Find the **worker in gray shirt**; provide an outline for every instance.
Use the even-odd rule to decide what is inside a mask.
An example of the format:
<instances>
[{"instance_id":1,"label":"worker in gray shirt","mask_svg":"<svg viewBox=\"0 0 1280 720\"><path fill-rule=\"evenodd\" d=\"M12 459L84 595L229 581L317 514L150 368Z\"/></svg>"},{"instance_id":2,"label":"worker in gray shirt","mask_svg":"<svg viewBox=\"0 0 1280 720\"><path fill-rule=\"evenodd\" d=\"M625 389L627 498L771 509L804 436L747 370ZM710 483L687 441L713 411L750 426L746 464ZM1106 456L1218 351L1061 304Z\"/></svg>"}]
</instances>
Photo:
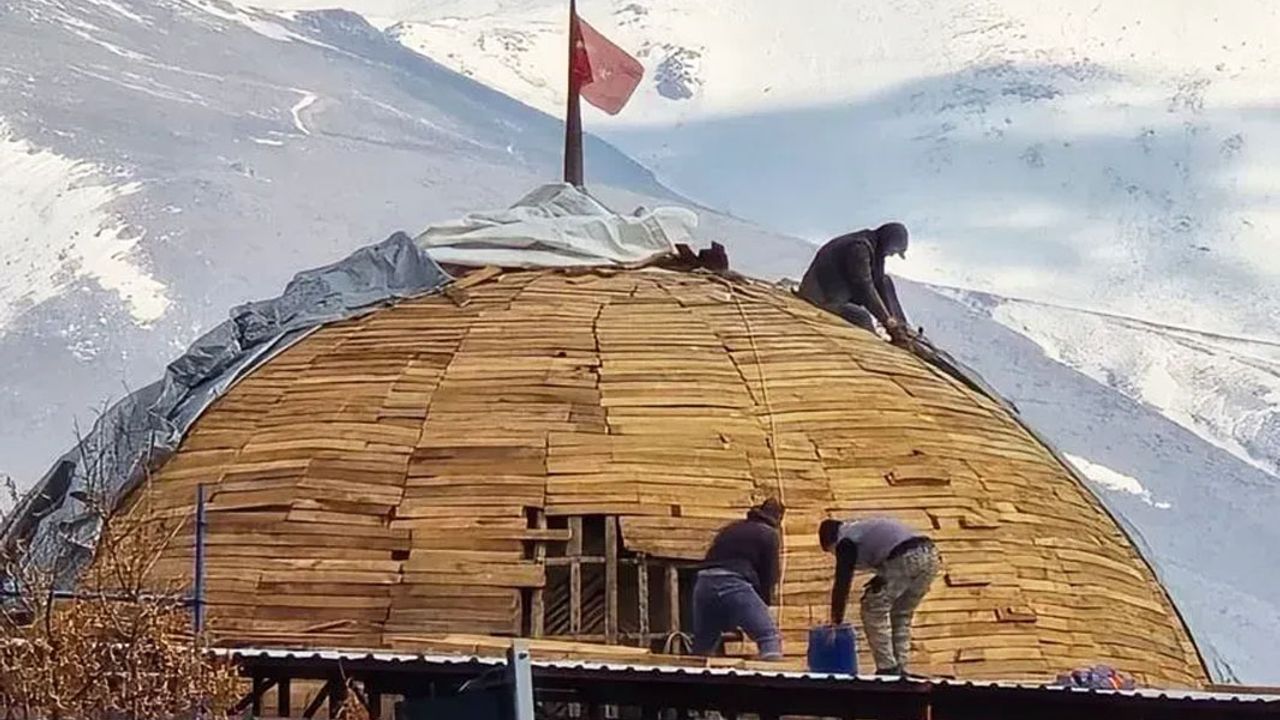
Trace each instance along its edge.
<instances>
[{"instance_id":1,"label":"worker in gray shirt","mask_svg":"<svg viewBox=\"0 0 1280 720\"><path fill-rule=\"evenodd\" d=\"M857 521L824 520L819 526L819 540L823 551L833 553L836 558L835 578L832 590L831 619L833 627L842 623L855 569L873 570L876 576L867 584L861 602L861 617L865 634L876 664L876 675L905 675L909 657L911 625L914 614L939 571L940 557L932 540L896 520L888 518L871 518Z\"/></svg>"}]
</instances>

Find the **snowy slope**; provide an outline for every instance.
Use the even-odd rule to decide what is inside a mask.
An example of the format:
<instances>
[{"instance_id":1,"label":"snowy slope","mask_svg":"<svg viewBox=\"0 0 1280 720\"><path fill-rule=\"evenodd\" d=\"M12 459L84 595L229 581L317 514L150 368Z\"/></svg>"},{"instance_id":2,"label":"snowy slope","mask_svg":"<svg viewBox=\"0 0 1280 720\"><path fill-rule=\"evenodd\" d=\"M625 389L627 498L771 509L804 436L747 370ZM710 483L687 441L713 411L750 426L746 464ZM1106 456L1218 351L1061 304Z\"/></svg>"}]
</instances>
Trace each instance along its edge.
<instances>
[{"instance_id":1,"label":"snowy slope","mask_svg":"<svg viewBox=\"0 0 1280 720\"><path fill-rule=\"evenodd\" d=\"M0 470L28 483L74 440L75 424L87 425L104 402L155 379L168 360L240 302L277 294L294 272L329 262L397 230L419 231L429 223L483 208L504 206L560 173L562 129L557 121L410 52L349 12L273 15L212 0L22 0L0 5L0 369ZM600 141L588 142L588 173L600 195L623 210L675 199L645 168ZM736 221L703 213L707 231L744 242L761 233ZM746 248L741 260L787 255L802 263L808 249L799 240L780 240L765 253Z\"/></svg>"},{"instance_id":2,"label":"snowy slope","mask_svg":"<svg viewBox=\"0 0 1280 720\"><path fill-rule=\"evenodd\" d=\"M1280 341L1213 334L1126 317L1093 312L1041 302L1017 300L949 288L935 288L1036 341L1046 355L1130 396L1153 405L1169 418L1271 474L1280 476Z\"/></svg>"},{"instance_id":3,"label":"snowy slope","mask_svg":"<svg viewBox=\"0 0 1280 720\"><path fill-rule=\"evenodd\" d=\"M60 293L78 276L87 276L115 292L128 304L135 319L141 323L156 319L167 307L162 286L127 258L129 252L140 238L127 236L121 221L104 210L107 205L140 189L136 183L113 181L92 164L73 160L13 137L7 126L0 120L0 194L6 210L0 217L0 270L5 282L0 287L0 337L5 333L5 325L24 310Z\"/></svg>"},{"instance_id":4,"label":"snowy slope","mask_svg":"<svg viewBox=\"0 0 1280 720\"><path fill-rule=\"evenodd\" d=\"M652 167L667 185L747 219L816 241L852 227L900 217L913 229L917 245L900 272L919 280L1215 333L1280 341L1272 322L1280 313L1280 255L1273 250L1280 230L1280 71L1271 40L1280 30L1280 9L1266 0L1233 0L1213 6L1174 0L1159 5L1023 0L874 3L843 1L807 5L802 11L774 1L587 0L579 7L584 16L646 62L650 77L631 107L615 118L588 110L587 125ZM1251 462L1275 469L1280 441L1279 384L1272 372L1254 367L1253 351L1233 342L1218 343L1211 352L1187 350L1182 340L1144 343L1134 335L1101 345L1086 342L1059 356L1138 399L1170 410L1172 417ZM554 0L346 0L390 25L387 33L429 57L555 115L563 102L565 4ZM997 314L1047 347L1061 344L1060 329ZM1160 382L1143 374L1159 366L1169 343L1187 360ZM1216 411L1203 406L1220 390L1232 396ZM1084 321L1067 332L1087 340L1093 327ZM1243 366L1251 379L1240 383L1231 375ZM1249 419L1230 415L1247 406Z\"/></svg>"},{"instance_id":5,"label":"snowy slope","mask_svg":"<svg viewBox=\"0 0 1280 720\"><path fill-rule=\"evenodd\" d=\"M1145 404L1136 402L1086 374L1064 366L1033 341L990 318L1001 306L988 297L956 295L913 283L903 283L899 293L916 320L927 325L934 340L971 365L1019 407L1022 416L1083 472L1107 507L1125 523L1169 589L1213 671L1222 678L1269 685L1280 683L1276 645L1280 635L1280 578L1271 570L1280 540L1280 527L1274 520L1280 507L1280 485L1273 476L1240 461L1231 453L1207 444L1200 436ZM1114 330L1112 337L1124 337L1123 330Z\"/></svg>"}]
</instances>

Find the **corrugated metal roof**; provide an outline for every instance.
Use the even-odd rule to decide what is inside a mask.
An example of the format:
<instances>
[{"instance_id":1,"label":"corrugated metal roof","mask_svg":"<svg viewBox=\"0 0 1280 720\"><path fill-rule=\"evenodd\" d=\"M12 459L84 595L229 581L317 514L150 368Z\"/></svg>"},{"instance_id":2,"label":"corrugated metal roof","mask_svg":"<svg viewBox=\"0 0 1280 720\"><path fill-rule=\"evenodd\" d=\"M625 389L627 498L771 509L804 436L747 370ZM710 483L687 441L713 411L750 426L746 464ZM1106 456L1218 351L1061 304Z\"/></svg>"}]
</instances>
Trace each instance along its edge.
<instances>
[{"instance_id":1,"label":"corrugated metal roof","mask_svg":"<svg viewBox=\"0 0 1280 720\"><path fill-rule=\"evenodd\" d=\"M1144 688L1128 690L1099 690L1065 687L1035 682L900 678L870 675L851 676L806 672L747 668L697 667L654 664L617 663L575 660L534 660L530 661L534 668L623 674L719 678L772 679L798 681L848 681L902 686L909 685L990 689L1035 690L1067 693L1195 702L1280 703L1280 694L1232 693L1189 690ZM253 648L216 649L219 654L242 660L258 658L278 660L364 662L444 666L457 665L477 665L494 666L505 664L507 658L499 656L450 654L421 654L355 650L332 650Z\"/></svg>"}]
</instances>

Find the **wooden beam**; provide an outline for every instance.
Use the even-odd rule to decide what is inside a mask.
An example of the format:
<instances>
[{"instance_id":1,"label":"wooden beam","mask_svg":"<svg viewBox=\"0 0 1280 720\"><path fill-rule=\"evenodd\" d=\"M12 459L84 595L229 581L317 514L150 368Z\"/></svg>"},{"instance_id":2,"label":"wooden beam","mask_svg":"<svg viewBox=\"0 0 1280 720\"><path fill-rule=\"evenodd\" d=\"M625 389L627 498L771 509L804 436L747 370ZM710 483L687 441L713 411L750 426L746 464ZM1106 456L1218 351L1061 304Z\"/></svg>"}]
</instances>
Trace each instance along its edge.
<instances>
[{"instance_id":1,"label":"wooden beam","mask_svg":"<svg viewBox=\"0 0 1280 720\"><path fill-rule=\"evenodd\" d=\"M648 636L650 631L649 583L647 559L643 553L638 555L636 568L637 575L638 611L639 634L641 638ZM648 648L648 643L642 640L642 646Z\"/></svg>"},{"instance_id":2,"label":"wooden beam","mask_svg":"<svg viewBox=\"0 0 1280 720\"><path fill-rule=\"evenodd\" d=\"M263 678L254 678L254 692L251 707L251 711L254 717L259 717L262 715L263 701L263 695L274 685L274 681Z\"/></svg>"},{"instance_id":3,"label":"wooden beam","mask_svg":"<svg viewBox=\"0 0 1280 720\"><path fill-rule=\"evenodd\" d=\"M291 714L291 678L287 677L280 677L277 681L277 716L283 718L288 718Z\"/></svg>"},{"instance_id":4,"label":"wooden beam","mask_svg":"<svg viewBox=\"0 0 1280 720\"><path fill-rule=\"evenodd\" d=\"M330 686L336 681L330 680L324 684L304 710L303 714L303 718L308 720L314 718L320 707L330 695Z\"/></svg>"},{"instance_id":5,"label":"wooden beam","mask_svg":"<svg viewBox=\"0 0 1280 720\"><path fill-rule=\"evenodd\" d=\"M569 635L576 635L582 632L582 583L581 566L577 559L581 554L583 545L582 528L582 518L578 516L569 517L570 540L567 547L566 554L570 559L570 606Z\"/></svg>"},{"instance_id":6,"label":"wooden beam","mask_svg":"<svg viewBox=\"0 0 1280 720\"><path fill-rule=\"evenodd\" d=\"M605 564L607 560L605 556L593 556L580 555L576 556L570 556L546 558L545 563L547 567L570 565L570 566L595 565Z\"/></svg>"},{"instance_id":7,"label":"wooden beam","mask_svg":"<svg viewBox=\"0 0 1280 720\"><path fill-rule=\"evenodd\" d=\"M231 715L238 715L248 708L252 708L253 717L258 717L262 716L262 703L263 697L268 690L276 684L277 680L263 677L255 676L252 680L252 688L249 694L232 707Z\"/></svg>"},{"instance_id":8,"label":"wooden beam","mask_svg":"<svg viewBox=\"0 0 1280 720\"><path fill-rule=\"evenodd\" d=\"M342 707L346 699L347 693L347 688L345 682L336 679L329 682L328 712L330 720L335 720L340 717Z\"/></svg>"},{"instance_id":9,"label":"wooden beam","mask_svg":"<svg viewBox=\"0 0 1280 720\"><path fill-rule=\"evenodd\" d=\"M617 518L613 516L605 517L605 556L606 560L605 581L606 606L605 611L605 628L606 642L613 644L617 642L618 620L618 565L617 561L618 549L618 535Z\"/></svg>"},{"instance_id":10,"label":"wooden beam","mask_svg":"<svg viewBox=\"0 0 1280 720\"><path fill-rule=\"evenodd\" d=\"M535 587L532 592L530 611L530 637L542 637L545 632L545 600L543 587ZM545 513L542 508L535 508L534 513L534 529L543 530L547 528L547 522ZM546 563L546 544L541 542L534 542L534 563Z\"/></svg>"},{"instance_id":11,"label":"wooden beam","mask_svg":"<svg viewBox=\"0 0 1280 720\"><path fill-rule=\"evenodd\" d=\"M668 624L668 633L680 632L680 599L678 575L678 571L675 566L667 565L666 570L666 589L669 613Z\"/></svg>"}]
</instances>

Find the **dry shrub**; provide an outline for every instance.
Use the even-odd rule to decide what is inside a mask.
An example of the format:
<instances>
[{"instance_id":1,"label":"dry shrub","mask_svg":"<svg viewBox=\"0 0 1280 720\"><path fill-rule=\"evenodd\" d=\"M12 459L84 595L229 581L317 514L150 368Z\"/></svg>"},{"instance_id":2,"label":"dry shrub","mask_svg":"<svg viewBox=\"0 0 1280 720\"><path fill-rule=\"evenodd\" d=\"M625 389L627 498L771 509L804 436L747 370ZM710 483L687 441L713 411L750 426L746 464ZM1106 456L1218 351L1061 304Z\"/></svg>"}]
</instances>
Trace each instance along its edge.
<instances>
[{"instance_id":1,"label":"dry shrub","mask_svg":"<svg viewBox=\"0 0 1280 720\"><path fill-rule=\"evenodd\" d=\"M353 682L347 679L345 694L336 714L337 720L372 720L363 698L363 689Z\"/></svg>"},{"instance_id":2,"label":"dry shrub","mask_svg":"<svg viewBox=\"0 0 1280 720\"><path fill-rule=\"evenodd\" d=\"M104 508L94 562L82 576L73 598L55 594L52 573L23 562L21 549L0 549L0 580L7 578L11 593L0 601L0 717L18 719L130 720L198 717L223 718L241 693L242 683L232 662L209 654L206 639L192 633L192 611L186 601L188 590L181 581L163 582L149 577L152 563L190 519L166 520L135 508L128 515L114 516Z\"/></svg>"}]
</instances>

